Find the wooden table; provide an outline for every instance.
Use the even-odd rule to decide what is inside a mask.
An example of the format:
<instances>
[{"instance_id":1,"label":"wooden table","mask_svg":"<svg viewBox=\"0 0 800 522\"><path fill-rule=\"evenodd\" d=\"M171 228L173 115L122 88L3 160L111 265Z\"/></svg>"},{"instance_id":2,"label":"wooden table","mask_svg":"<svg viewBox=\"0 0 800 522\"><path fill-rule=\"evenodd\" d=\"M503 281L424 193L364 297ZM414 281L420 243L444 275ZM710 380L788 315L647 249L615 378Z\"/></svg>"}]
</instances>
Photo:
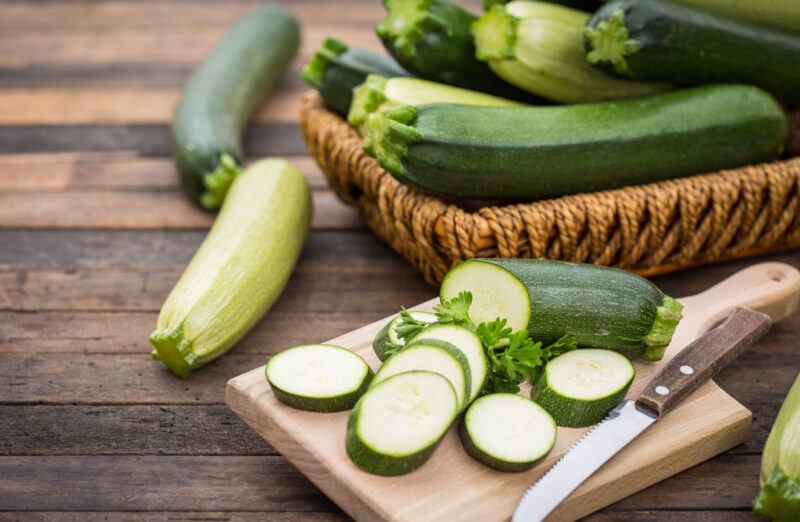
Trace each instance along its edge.
<instances>
[{"instance_id":1,"label":"wooden table","mask_svg":"<svg viewBox=\"0 0 800 522\"><path fill-rule=\"evenodd\" d=\"M290 6L305 25L301 52L279 90L261 111L246 143L250 156L285 155L296 161L314 187L315 215L313 229L296 272L279 304L233 352L181 382L150 358L147 339L160 305L201 240L212 218L188 204L178 189L169 153L168 122L180 86L230 23L254 2L160 1L121 0L102 2L4 2L0 10L0 512L0 520L328 520L345 518L339 509L222 404L226 380L264 363L269 355L291 344L324 340L436 295L403 260L365 230L357 215L336 200L304 149L297 127L297 101L305 88L297 77L301 66L326 35L335 35L357 46L379 48L370 28L382 16L379 2L298 0ZM590 518L597 520L746 520L757 486L760 452L780 403L800 367L800 317L778 324L764 341L719 376L718 383L754 412L754 434L746 444L629 498ZM657 283L674 296L694 293L747 265L747 261L702 268L657 279ZM800 252L767 257L800 266Z\"/></svg>"}]
</instances>

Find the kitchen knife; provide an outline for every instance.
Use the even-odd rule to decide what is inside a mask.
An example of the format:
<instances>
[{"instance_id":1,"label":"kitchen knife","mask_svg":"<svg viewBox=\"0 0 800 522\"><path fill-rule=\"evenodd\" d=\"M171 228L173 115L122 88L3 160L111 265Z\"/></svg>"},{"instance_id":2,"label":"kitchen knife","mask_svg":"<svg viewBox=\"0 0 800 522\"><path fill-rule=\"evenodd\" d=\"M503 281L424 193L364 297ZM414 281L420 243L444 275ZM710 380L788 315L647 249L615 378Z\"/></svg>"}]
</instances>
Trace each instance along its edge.
<instances>
[{"instance_id":1,"label":"kitchen knife","mask_svg":"<svg viewBox=\"0 0 800 522\"><path fill-rule=\"evenodd\" d=\"M766 334L772 324L768 315L738 307L723 323L692 342L664 366L645 388L636 400L624 400L578 442L536 482L526 491L513 514L512 522L532 522L542 520L599 468L649 426L679 403L693 391Z\"/></svg>"}]
</instances>

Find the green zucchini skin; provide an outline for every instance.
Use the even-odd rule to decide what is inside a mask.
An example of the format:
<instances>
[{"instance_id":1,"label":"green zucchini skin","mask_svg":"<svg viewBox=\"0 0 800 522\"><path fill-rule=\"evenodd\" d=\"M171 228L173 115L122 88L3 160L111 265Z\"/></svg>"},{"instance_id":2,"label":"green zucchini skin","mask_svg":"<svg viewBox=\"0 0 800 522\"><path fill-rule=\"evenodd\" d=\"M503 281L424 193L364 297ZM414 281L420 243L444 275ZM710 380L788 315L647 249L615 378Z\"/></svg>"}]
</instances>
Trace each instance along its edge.
<instances>
[{"instance_id":1,"label":"green zucchini skin","mask_svg":"<svg viewBox=\"0 0 800 522\"><path fill-rule=\"evenodd\" d=\"M794 0L673 0L677 3L726 16L747 22L794 32L800 32L800 3Z\"/></svg>"},{"instance_id":2,"label":"green zucchini skin","mask_svg":"<svg viewBox=\"0 0 800 522\"><path fill-rule=\"evenodd\" d=\"M653 182L777 159L782 152L787 134L786 116L776 101L765 92L752 86L722 85L701 87L634 99L569 106L505 108L437 104L398 107L387 112L371 114L365 126L364 148L399 180L426 194L466 198L529 201Z\"/></svg>"},{"instance_id":3,"label":"green zucchini skin","mask_svg":"<svg viewBox=\"0 0 800 522\"><path fill-rule=\"evenodd\" d=\"M488 65L476 59L471 24L478 18L448 0L383 0L387 11L387 18L376 27L376 32L388 52L407 70L417 77L491 94L513 100L532 102L541 101L534 96L507 83L495 75Z\"/></svg>"},{"instance_id":4,"label":"green zucchini skin","mask_svg":"<svg viewBox=\"0 0 800 522\"><path fill-rule=\"evenodd\" d=\"M527 259L477 259L461 263L489 263L503 268L514 276L527 288L531 303L531 314L528 327L531 338L550 344L567 333L574 337L579 347L602 348L615 351L629 358L643 357L648 360L660 360L681 318L682 304L661 292L655 285L640 276L614 268L549 260Z\"/></svg>"},{"instance_id":5,"label":"green zucchini skin","mask_svg":"<svg viewBox=\"0 0 800 522\"><path fill-rule=\"evenodd\" d=\"M265 5L243 16L226 33L218 45L194 73L184 88L174 114L172 129L173 152L182 186L191 200L210 210L219 208L230 184L239 171L243 158L241 138L247 122L268 92L276 85L297 50L299 43L299 27L292 15L279 5Z\"/></svg>"},{"instance_id":6,"label":"green zucchini skin","mask_svg":"<svg viewBox=\"0 0 800 522\"><path fill-rule=\"evenodd\" d=\"M622 401L634 378L633 374L625 386L613 394L594 400L578 400L562 395L552 388L548 381L548 374L546 366L544 371L540 375L531 390L531 399L544 408L553 418L558 426L579 428L596 424L606 417L609 411Z\"/></svg>"},{"instance_id":7,"label":"green zucchini skin","mask_svg":"<svg viewBox=\"0 0 800 522\"><path fill-rule=\"evenodd\" d=\"M696 85L718 83L744 83L758 86L787 101L800 101L800 34L760 26L662 0L616 0L601 7L588 22L586 31L587 59L607 72L638 81L664 81L685 85Z\"/></svg>"},{"instance_id":8,"label":"green zucchini skin","mask_svg":"<svg viewBox=\"0 0 800 522\"><path fill-rule=\"evenodd\" d=\"M347 117L353 96L353 89L362 84L370 74L377 74L389 78L410 75L391 59L363 49L349 47L336 39L328 38L316 52L302 70L302 79L311 86L318 90L327 106L342 117Z\"/></svg>"}]
</instances>

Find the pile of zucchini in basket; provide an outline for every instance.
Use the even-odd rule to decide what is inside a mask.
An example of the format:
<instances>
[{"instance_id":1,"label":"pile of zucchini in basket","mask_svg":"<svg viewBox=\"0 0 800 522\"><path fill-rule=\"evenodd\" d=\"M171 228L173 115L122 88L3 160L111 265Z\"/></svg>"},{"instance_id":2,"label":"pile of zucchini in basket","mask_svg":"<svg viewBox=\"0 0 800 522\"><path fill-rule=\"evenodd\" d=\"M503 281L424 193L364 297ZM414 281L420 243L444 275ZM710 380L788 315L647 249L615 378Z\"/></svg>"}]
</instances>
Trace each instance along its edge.
<instances>
[{"instance_id":1,"label":"pile of zucchini in basket","mask_svg":"<svg viewBox=\"0 0 800 522\"><path fill-rule=\"evenodd\" d=\"M605 3L591 0L484 2L485 12L477 17L447 0L384 0L387 16L375 29L392 59L328 39L304 68L303 78L320 92L327 106L342 116L362 134L364 149L398 180L421 192L450 198L528 201L652 182L775 160L783 153L788 131L784 108L800 102L800 8L779 1L767 7L745 0L616 0Z\"/></svg>"}]
</instances>

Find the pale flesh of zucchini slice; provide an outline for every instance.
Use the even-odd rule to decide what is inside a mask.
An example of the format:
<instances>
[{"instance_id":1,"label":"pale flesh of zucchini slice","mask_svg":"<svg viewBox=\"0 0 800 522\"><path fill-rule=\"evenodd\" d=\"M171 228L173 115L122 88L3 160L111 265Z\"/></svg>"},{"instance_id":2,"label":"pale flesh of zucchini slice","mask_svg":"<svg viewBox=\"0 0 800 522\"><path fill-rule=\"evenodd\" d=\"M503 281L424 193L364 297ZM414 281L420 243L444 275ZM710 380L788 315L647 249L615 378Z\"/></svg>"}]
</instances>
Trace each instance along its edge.
<instances>
[{"instance_id":1,"label":"pale flesh of zucchini slice","mask_svg":"<svg viewBox=\"0 0 800 522\"><path fill-rule=\"evenodd\" d=\"M386 353L391 344L400 346L404 346L406 341L398 336L395 329L400 322L401 316L398 314L383 327L376 335L373 341L373 348L379 359L383 361L388 357ZM437 320L435 314L429 312L415 311L409 311L410 315L416 320L427 323L433 323Z\"/></svg>"},{"instance_id":2,"label":"pale flesh of zucchini slice","mask_svg":"<svg viewBox=\"0 0 800 522\"><path fill-rule=\"evenodd\" d=\"M346 438L346 450L351 460L361 469L374 474L388 476L405 474L418 468L428 460L459 411L459 403L450 382L438 373L423 371L412 371L394 375L371 387L358 403L349 417Z\"/></svg>"},{"instance_id":3,"label":"pale flesh of zucchini slice","mask_svg":"<svg viewBox=\"0 0 800 522\"><path fill-rule=\"evenodd\" d=\"M531 302L527 288L519 279L506 269L495 264L479 260L469 260L450 270L442 282L440 290L440 298L442 302L452 299L464 290L472 293L472 302L469 312L470 319L475 324L493 321L498 318L505 318L509 327L514 331L527 330L531 314Z\"/></svg>"},{"instance_id":4,"label":"pale flesh of zucchini slice","mask_svg":"<svg viewBox=\"0 0 800 522\"><path fill-rule=\"evenodd\" d=\"M509 472L520 472L529 469L550 452L556 440L557 427L552 417L540 406L527 398L512 393L498 393L484 396L476 400L466 412L460 427L460 436L465 449L473 458L492 468Z\"/></svg>"},{"instance_id":5,"label":"pale flesh of zucchini slice","mask_svg":"<svg viewBox=\"0 0 800 522\"><path fill-rule=\"evenodd\" d=\"M635 370L630 360L614 351L601 349L579 349L562 354L548 363L531 391L531 398L551 414L559 426L580 427L591 425L603 419L610 410L622 400L635 375Z\"/></svg>"},{"instance_id":6,"label":"pale flesh of zucchini slice","mask_svg":"<svg viewBox=\"0 0 800 522\"><path fill-rule=\"evenodd\" d=\"M488 360L480 338L470 329L463 326L452 324L433 324L423 329L411 340L410 344L427 340L439 340L449 342L463 353L468 361L471 375L471 384L469 398L470 402L477 398L486 380L488 373Z\"/></svg>"},{"instance_id":7,"label":"pale flesh of zucchini slice","mask_svg":"<svg viewBox=\"0 0 800 522\"><path fill-rule=\"evenodd\" d=\"M438 373L445 377L454 388L461 410L468 405L471 387L471 376L468 362L464 354L450 343L438 340L426 340L407 346L387 359L375 375L371 385L373 386L394 375L410 371L421 370Z\"/></svg>"},{"instance_id":8,"label":"pale flesh of zucchini slice","mask_svg":"<svg viewBox=\"0 0 800 522\"><path fill-rule=\"evenodd\" d=\"M342 347L322 345L302 345L290 348L275 355L268 362L265 370L267 379L279 400L294 408L319 412L330 412L351 409L367 388L372 376L372 371L362 357Z\"/></svg>"}]
</instances>

